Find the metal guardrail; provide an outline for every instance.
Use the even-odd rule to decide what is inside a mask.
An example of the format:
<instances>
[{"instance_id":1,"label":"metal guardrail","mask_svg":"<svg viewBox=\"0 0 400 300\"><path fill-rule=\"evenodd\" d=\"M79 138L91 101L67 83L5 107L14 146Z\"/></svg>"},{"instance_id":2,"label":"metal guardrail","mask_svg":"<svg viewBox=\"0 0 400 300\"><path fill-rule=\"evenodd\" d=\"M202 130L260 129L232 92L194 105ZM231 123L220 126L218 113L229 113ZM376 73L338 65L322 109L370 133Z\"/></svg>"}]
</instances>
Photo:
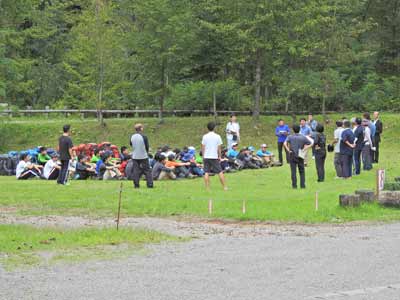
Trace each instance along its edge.
<instances>
[{"instance_id":1,"label":"metal guardrail","mask_svg":"<svg viewBox=\"0 0 400 300\"><path fill-rule=\"evenodd\" d=\"M95 116L100 112L95 109L22 109L20 110L4 110L0 111L0 115L12 117L18 115L30 116L35 115L42 114L47 117L51 114L62 114L66 117L73 114L79 114L81 118L85 118L91 115ZM234 114L239 115L252 115L253 111L220 110L215 112L211 110L165 110L161 113L165 116L203 116L224 115ZM160 110L151 109L149 110L140 109L128 110L100 110L104 117L116 116L118 118L125 116L129 116L142 117L147 116L156 117L160 117ZM308 111L264 111L259 113L262 115L303 115L308 114ZM327 111L326 114L338 113L334 111Z\"/></svg>"}]
</instances>

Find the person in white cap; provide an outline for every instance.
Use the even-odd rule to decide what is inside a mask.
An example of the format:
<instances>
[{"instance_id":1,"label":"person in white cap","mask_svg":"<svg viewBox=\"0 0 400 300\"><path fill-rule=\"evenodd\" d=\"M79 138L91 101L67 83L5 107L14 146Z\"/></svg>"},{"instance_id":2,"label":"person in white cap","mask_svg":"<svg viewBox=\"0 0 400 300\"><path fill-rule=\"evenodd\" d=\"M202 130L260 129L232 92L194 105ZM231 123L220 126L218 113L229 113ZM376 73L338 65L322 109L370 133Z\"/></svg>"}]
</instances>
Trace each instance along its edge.
<instances>
[{"instance_id":1,"label":"person in white cap","mask_svg":"<svg viewBox=\"0 0 400 300\"><path fill-rule=\"evenodd\" d=\"M271 164L272 160L273 153L268 150L267 149L267 144L262 144L256 154L259 158L260 157L265 165L268 166Z\"/></svg>"}]
</instances>

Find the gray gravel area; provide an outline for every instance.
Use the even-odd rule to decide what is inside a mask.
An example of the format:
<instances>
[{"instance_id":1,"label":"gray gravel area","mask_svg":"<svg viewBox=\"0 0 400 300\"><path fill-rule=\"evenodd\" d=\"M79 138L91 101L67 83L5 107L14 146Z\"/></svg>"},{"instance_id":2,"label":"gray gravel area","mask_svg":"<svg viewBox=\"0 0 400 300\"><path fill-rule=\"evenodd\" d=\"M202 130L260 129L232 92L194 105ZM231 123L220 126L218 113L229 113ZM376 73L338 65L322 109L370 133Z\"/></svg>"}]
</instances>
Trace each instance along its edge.
<instances>
[{"instance_id":1,"label":"gray gravel area","mask_svg":"<svg viewBox=\"0 0 400 300\"><path fill-rule=\"evenodd\" d=\"M122 221L123 226L145 227L177 235L199 237L184 243L168 243L150 246L146 254L135 254L126 259L54 265L22 271L7 272L0 268L0 299L199 299L265 299L294 300L303 299L400 300L400 223L384 224L316 225L310 226L298 225L223 223L200 220L144 218L127 218ZM66 227L115 225L113 219L89 219L74 217L23 217L4 214L0 216L0 223L23 223L43 226L54 225Z\"/></svg>"}]
</instances>

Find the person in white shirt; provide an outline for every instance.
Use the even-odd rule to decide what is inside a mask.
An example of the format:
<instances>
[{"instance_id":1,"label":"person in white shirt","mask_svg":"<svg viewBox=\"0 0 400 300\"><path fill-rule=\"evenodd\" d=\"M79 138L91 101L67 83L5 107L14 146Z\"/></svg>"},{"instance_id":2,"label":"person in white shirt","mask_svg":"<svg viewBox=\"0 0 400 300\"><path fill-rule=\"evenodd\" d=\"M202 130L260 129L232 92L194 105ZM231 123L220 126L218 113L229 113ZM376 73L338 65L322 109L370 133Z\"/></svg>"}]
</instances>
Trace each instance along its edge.
<instances>
[{"instance_id":1,"label":"person in white shirt","mask_svg":"<svg viewBox=\"0 0 400 300\"><path fill-rule=\"evenodd\" d=\"M221 152L222 140L220 136L214 132L215 126L216 126L214 122L210 122L207 126L209 132L203 136L201 149L202 149L204 168L205 175L204 176L206 189L209 190L210 185L209 176L210 173L218 174L219 178L224 190L227 190L226 182L222 168L220 162L221 156Z\"/></svg>"},{"instance_id":2,"label":"person in white shirt","mask_svg":"<svg viewBox=\"0 0 400 300\"><path fill-rule=\"evenodd\" d=\"M48 161L46 163L43 170L43 177L47 179L48 180L54 180L58 179L59 174L61 169L61 167L58 163L58 154L55 153L51 155L51 159Z\"/></svg>"},{"instance_id":3,"label":"person in white shirt","mask_svg":"<svg viewBox=\"0 0 400 300\"><path fill-rule=\"evenodd\" d=\"M233 113L230 117L230 121L227 123L226 130L227 146L229 151L232 147L232 144L235 143L239 143L240 139L240 126L238 122L237 123L237 118Z\"/></svg>"},{"instance_id":4,"label":"person in white shirt","mask_svg":"<svg viewBox=\"0 0 400 300\"><path fill-rule=\"evenodd\" d=\"M27 154L22 154L20 158L20 160L16 168L16 178L19 180L25 180L36 177L40 178L41 174L42 166L36 165L31 163L31 156Z\"/></svg>"},{"instance_id":5,"label":"person in white shirt","mask_svg":"<svg viewBox=\"0 0 400 300\"><path fill-rule=\"evenodd\" d=\"M342 176L342 171L340 161L340 143L341 137L343 130L343 122L341 121L337 121L336 124L337 127L334 132L334 140L332 144L334 145L334 165L336 173L336 178L341 178Z\"/></svg>"}]
</instances>

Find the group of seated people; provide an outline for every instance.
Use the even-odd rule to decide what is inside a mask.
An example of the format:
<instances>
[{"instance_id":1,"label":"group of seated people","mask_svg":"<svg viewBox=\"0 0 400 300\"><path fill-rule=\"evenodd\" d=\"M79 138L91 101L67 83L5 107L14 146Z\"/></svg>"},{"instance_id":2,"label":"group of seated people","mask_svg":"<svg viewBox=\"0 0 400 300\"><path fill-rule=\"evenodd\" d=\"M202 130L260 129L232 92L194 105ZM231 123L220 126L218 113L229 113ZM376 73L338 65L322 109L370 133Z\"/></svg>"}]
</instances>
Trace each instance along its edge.
<instances>
[{"instance_id":1,"label":"group of seated people","mask_svg":"<svg viewBox=\"0 0 400 300\"><path fill-rule=\"evenodd\" d=\"M201 177L204 175L202 153L196 153L195 147L185 147L181 150L177 149L172 150L168 145L158 149L155 155L150 158L150 164L152 168L152 175L154 180L189 178ZM225 149L222 150L220 163L223 171L227 173L245 169L256 169L279 165L274 160L274 155L268 150L266 144L261 145L261 148L257 151L251 146L238 150L238 143L233 143L231 150Z\"/></svg>"},{"instance_id":2,"label":"group of seated people","mask_svg":"<svg viewBox=\"0 0 400 300\"><path fill-rule=\"evenodd\" d=\"M133 169L133 164L130 163L131 157L129 150L126 146L121 147L117 156L110 148L111 144L106 144L100 148L94 149L93 154L89 156L84 153L80 153L70 162L69 175L72 179L81 180L92 179L109 180L132 179ZM152 175L154 180L178 179L202 177L204 175L202 153L197 153L195 148L186 146L181 150L177 148L173 150L168 146L164 146L157 149L154 155L149 155L150 166L152 167ZM256 169L270 167L278 164L274 160L274 155L267 149L267 145L263 144L257 152L254 147L250 146L239 150L237 143L233 143L231 150L223 149L220 162L224 172L233 172L244 169ZM22 154L16 169L16 175L17 179L22 179L39 178L49 180L56 180L60 172L59 156L57 152L53 152L49 154L46 147L40 147L39 152L33 163L32 157L27 154Z\"/></svg>"}]
</instances>

